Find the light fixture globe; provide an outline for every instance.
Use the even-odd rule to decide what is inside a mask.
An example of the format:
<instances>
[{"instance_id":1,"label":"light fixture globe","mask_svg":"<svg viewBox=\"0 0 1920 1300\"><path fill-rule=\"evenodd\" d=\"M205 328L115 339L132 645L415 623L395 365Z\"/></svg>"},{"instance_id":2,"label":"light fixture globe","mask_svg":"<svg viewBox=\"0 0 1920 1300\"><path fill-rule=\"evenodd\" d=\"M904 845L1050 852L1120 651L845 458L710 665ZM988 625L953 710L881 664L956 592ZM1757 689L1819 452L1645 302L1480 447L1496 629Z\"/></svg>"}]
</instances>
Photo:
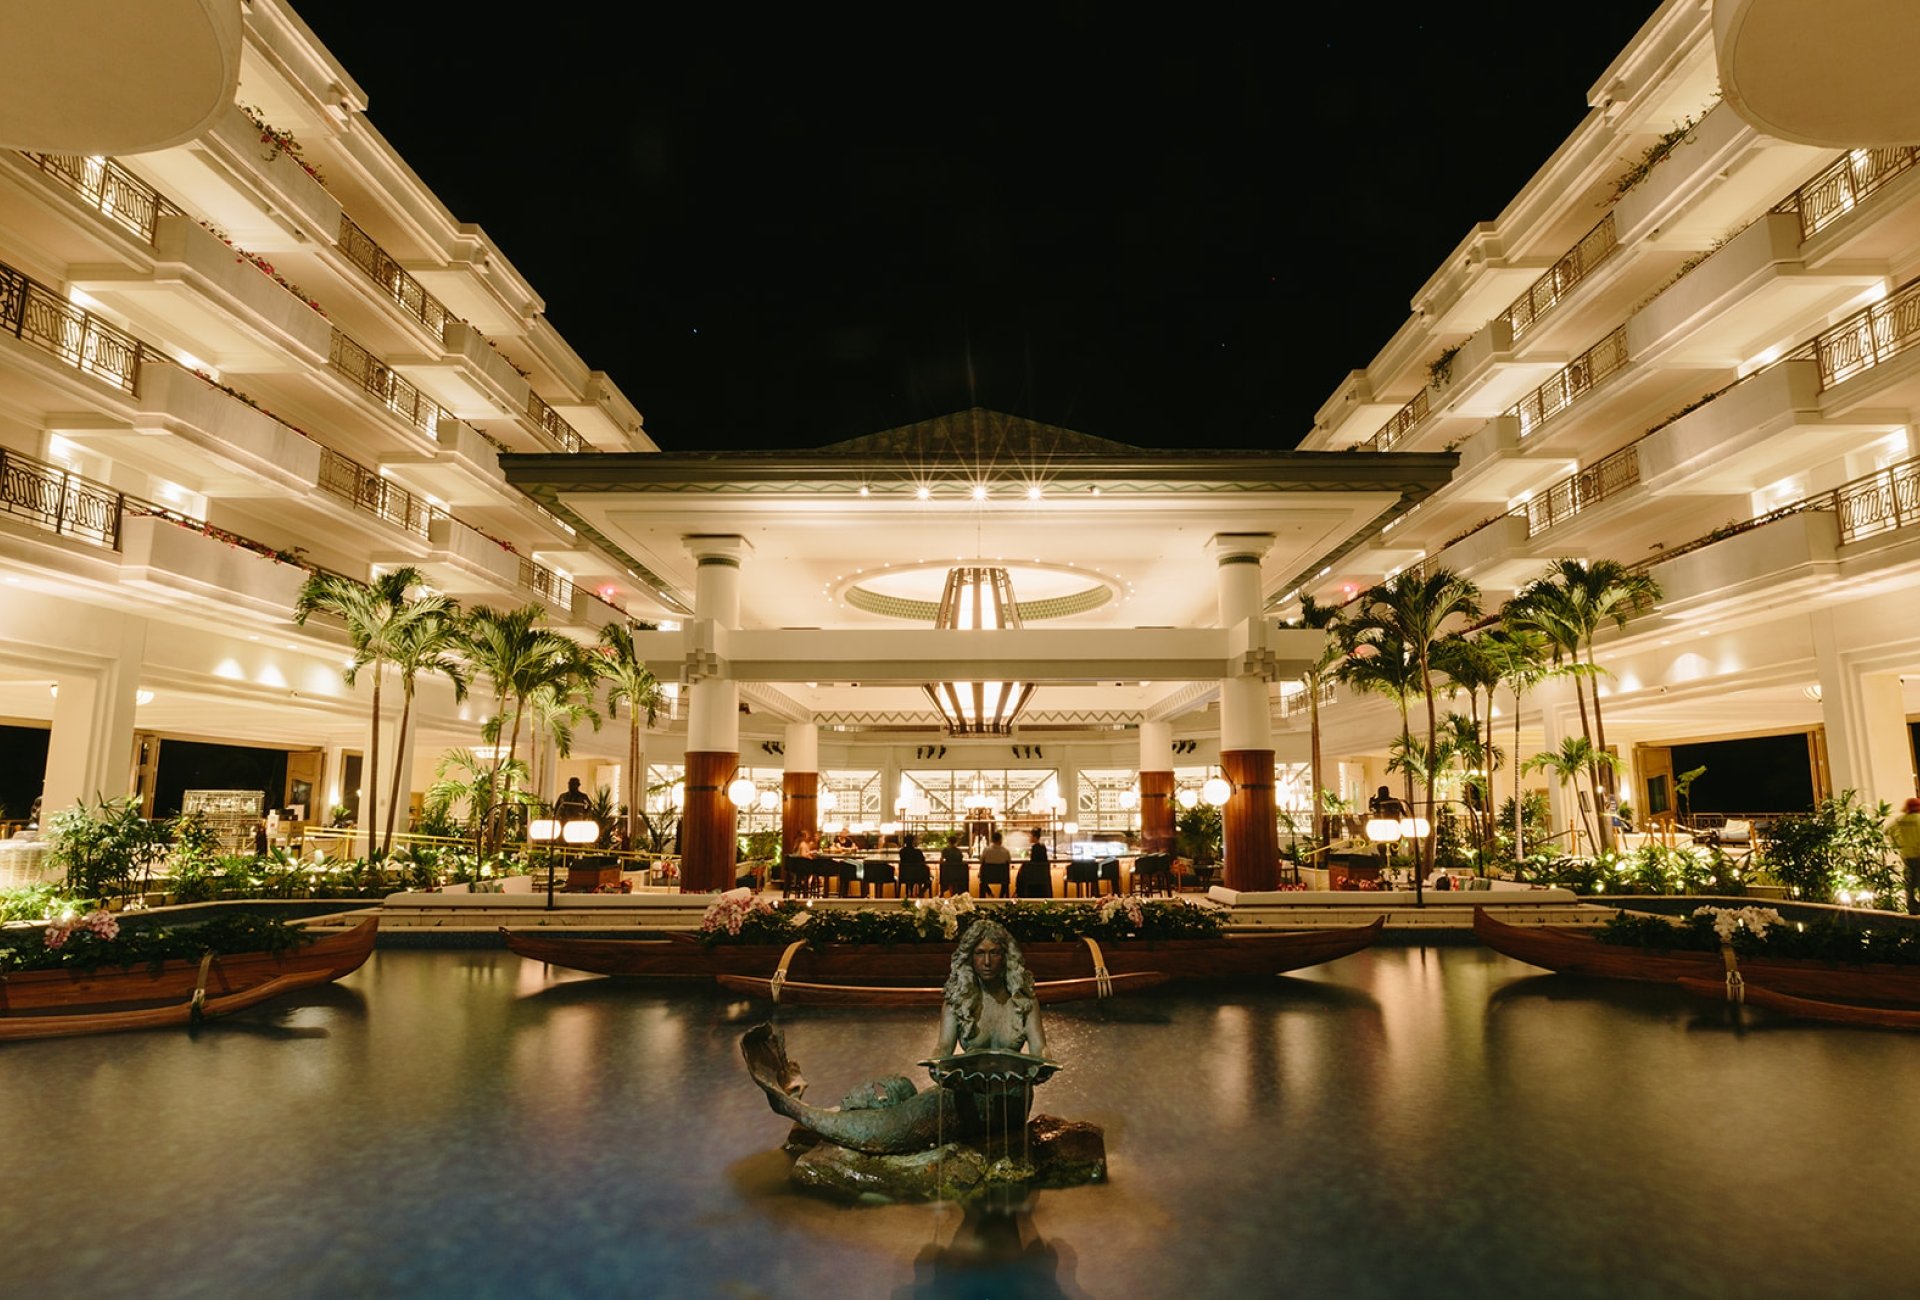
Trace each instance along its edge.
<instances>
[{"instance_id":1,"label":"light fixture globe","mask_svg":"<svg viewBox=\"0 0 1920 1300\"><path fill-rule=\"evenodd\" d=\"M730 801L738 808L748 808L756 801L758 792L756 785L750 778L738 777L727 786L726 793Z\"/></svg>"},{"instance_id":2,"label":"light fixture globe","mask_svg":"<svg viewBox=\"0 0 1920 1300\"><path fill-rule=\"evenodd\" d=\"M1199 794L1193 788L1183 788L1178 792L1177 801L1183 809L1193 809L1199 804Z\"/></svg>"},{"instance_id":3,"label":"light fixture globe","mask_svg":"<svg viewBox=\"0 0 1920 1300\"><path fill-rule=\"evenodd\" d=\"M837 804L837 798L833 790L826 789L819 792L817 798L817 808L820 813L829 813L835 811Z\"/></svg>"},{"instance_id":4,"label":"light fixture globe","mask_svg":"<svg viewBox=\"0 0 1920 1300\"><path fill-rule=\"evenodd\" d=\"M778 792L769 789L758 793L758 806L760 811L769 813L777 810L780 805L780 796Z\"/></svg>"},{"instance_id":5,"label":"light fixture globe","mask_svg":"<svg viewBox=\"0 0 1920 1300\"><path fill-rule=\"evenodd\" d=\"M1032 695L1034 684L1008 681L944 681L923 686L951 735L1006 735ZM934 623L937 629L959 631L1016 628L1022 625L1006 568L988 566L960 566L949 571Z\"/></svg>"},{"instance_id":6,"label":"light fixture globe","mask_svg":"<svg viewBox=\"0 0 1920 1300\"><path fill-rule=\"evenodd\" d=\"M1216 808L1224 806L1231 796L1232 787L1223 777L1214 776L1204 782L1201 788L1200 797L1207 803Z\"/></svg>"}]
</instances>

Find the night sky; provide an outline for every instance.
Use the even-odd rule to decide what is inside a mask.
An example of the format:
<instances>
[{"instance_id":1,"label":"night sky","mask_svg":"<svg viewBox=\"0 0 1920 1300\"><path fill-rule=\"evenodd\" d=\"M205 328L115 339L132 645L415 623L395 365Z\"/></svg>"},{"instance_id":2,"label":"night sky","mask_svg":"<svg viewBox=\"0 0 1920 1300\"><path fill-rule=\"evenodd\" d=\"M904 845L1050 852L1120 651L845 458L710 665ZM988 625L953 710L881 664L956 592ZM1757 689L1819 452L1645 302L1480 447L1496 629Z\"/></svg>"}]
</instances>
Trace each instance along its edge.
<instances>
[{"instance_id":1,"label":"night sky","mask_svg":"<svg viewBox=\"0 0 1920 1300\"><path fill-rule=\"evenodd\" d=\"M1611 0L1551 18L1537 1L1444 8L1352 3L1296 9L1196 5L1139 9L1076 3L951 7L531 6L518 10L293 0L370 98L370 117L458 218L480 223L545 299L549 319L591 366L610 372L665 450L811 447L980 404L1138 445L1290 448L1347 371L1364 366L1406 317L1409 299L1476 221L1492 219L1585 115L1585 92L1655 8L1654 0Z\"/></svg>"}]
</instances>

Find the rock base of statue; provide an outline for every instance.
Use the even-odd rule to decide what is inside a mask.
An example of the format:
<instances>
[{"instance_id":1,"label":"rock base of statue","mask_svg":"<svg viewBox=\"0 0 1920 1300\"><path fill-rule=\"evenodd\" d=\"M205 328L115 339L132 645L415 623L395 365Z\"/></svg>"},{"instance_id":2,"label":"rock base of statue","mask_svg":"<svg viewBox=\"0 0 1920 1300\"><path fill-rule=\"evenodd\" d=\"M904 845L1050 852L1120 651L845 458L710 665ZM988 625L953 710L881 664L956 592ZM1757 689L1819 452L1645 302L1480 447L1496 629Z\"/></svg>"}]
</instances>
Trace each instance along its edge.
<instances>
[{"instance_id":1,"label":"rock base of statue","mask_svg":"<svg viewBox=\"0 0 1920 1300\"><path fill-rule=\"evenodd\" d=\"M1037 1114L1027 1122L1025 1141L995 1142L984 1148L962 1142L949 1142L931 1150L901 1154L871 1154L838 1145L797 1124L783 1148L795 1157L790 1176L797 1186L846 1202L876 1204L941 1200L968 1203L986 1198L1018 1197L1031 1190L1062 1188L1105 1182L1107 1169L1103 1130L1096 1125Z\"/></svg>"}]
</instances>

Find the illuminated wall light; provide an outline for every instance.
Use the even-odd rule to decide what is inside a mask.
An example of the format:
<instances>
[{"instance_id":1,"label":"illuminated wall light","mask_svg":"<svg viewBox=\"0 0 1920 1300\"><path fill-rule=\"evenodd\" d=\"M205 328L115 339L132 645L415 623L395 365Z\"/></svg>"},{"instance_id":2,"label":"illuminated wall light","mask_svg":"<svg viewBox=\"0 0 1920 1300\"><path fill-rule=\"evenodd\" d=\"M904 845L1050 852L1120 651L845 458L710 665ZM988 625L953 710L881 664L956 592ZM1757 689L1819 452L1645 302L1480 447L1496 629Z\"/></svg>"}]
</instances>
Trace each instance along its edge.
<instances>
[{"instance_id":1,"label":"illuminated wall light","mask_svg":"<svg viewBox=\"0 0 1920 1300\"><path fill-rule=\"evenodd\" d=\"M971 490L972 499L976 501L983 501L987 499L988 493L987 487L983 484L975 484Z\"/></svg>"},{"instance_id":2,"label":"illuminated wall light","mask_svg":"<svg viewBox=\"0 0 1920 1300\"><path fill-rule=\"evenodd\" d=\"M858 490L858 495L864 498L870 496L870 489L868 485L862 484Z\"/></svg>"},{"instance_id":3,"label":"illuminated wall light","mask_svg":"<svg viewBox=\"0 0 1920 1300\"><path fill-rule=\"evenodd\" d=\"M923 501L929 500L931 495L930 489L924 486L920 486L915 492L916 499Z\"/></svg>"},{"instance_id":4,"label":"illuminated wall light","mask_svg":"<svg viewBox=\"0 0 1920 1300\"><path fill-rule=\"evenodd\" d=\"M1029 500L1041 500L1043 493L1042 488L1036 484L1027 489L1027 496Z\"/></svg>"}]
</instances>

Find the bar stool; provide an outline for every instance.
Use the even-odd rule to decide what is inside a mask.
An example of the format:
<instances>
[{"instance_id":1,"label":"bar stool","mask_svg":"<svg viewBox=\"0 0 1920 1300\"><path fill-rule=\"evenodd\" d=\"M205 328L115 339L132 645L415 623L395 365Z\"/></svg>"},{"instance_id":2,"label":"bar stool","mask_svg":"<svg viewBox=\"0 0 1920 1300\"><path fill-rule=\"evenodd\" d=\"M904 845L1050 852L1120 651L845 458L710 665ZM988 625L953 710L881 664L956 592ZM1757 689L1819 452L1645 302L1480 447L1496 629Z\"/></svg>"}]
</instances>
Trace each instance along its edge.
<instances>
[{"instance_id":1,"label":"bar stool","mask_svg":"<svg viewBox=\"0 0 1920 1300\"><path fill-rule=\"evenodd\" d=\"M1145 897L1150 897L1159 894L1173 895L1172 856L1168 854L1146 854L1136 859L1133 870L1133 893Z\"/></svg>"},{"instance_id":2,"label":"bar stool","mask_svg":"<svg viewBox=\"0 0 1920 1300\"><path fill-rule=\"evenodd\" d=\"M1066 896L1085 896L1099 893L1098 862L1093 859L1069 859L1065 867L1064 890Z\"/></svg>"}]
</instances>

